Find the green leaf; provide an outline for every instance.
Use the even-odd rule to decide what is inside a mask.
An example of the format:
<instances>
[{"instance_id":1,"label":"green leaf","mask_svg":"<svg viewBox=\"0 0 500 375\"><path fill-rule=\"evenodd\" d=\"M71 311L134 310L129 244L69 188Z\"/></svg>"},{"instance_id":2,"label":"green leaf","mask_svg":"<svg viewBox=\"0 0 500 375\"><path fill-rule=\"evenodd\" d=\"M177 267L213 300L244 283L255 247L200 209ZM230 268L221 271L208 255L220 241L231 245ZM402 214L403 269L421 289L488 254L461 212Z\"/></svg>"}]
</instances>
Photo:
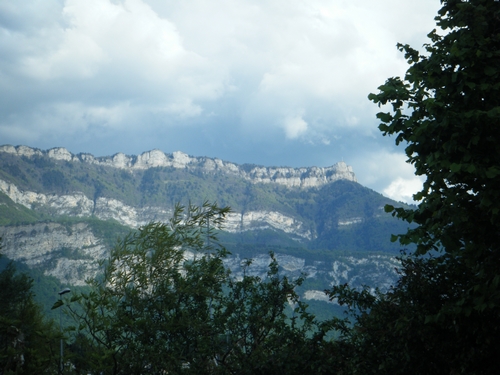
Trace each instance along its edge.
<instances>
[{"instance_id":1,"label":"green leaf","mask_svg":"<svg viewBox=\"0 0 500 375\"><path fill-rule=\"evenodd\" d=\"M471 164L469 165L468 165L466 170L467 170L468 173L474 173L476 171L476 167L472 164Z\"/></svg>"},{"instance_id":2,"label":"green leaf","mask_svg":"<svg viewBox=\"0 0 500 375\"><path fill-rule=\"evenodd\" d=\"M63 301L61 300L57 300L51 308L51 310L57 309L58 308L64 305Z\"/></svg>"},{"instance_id":3,"label":"green leaf","mask_svg":"<svg viewBox=\"0 0 500 375\"><path fill-rule=\"evenodd\" d=\"M387 213L393 212L395 209L393 205L387 204L384 207L384 211Z\"/></svg>"},{"instance_id":4,"label":"green leaf","mask_svg":"<svg viewBox=\"0 0 500 375\"><path fill-rule=\"evenodd\" d=\"M499 174L500 176L500 169L494 166L489 168L488 168L485 173L487 178L491 179L497 177Z\"/></svg>"},{"instance_id":5,"label":"green leaf","mask_svg":"<svg viewBox=\"0 0 500 375\"><path fill-rule=\"evenodd\" d=\"M381 132L386 133L388 132L390 128L385 124L380 124L378 127Z\"/></svg>"},{"instance_id":6,"label":"green leaf","mask_svg":"<svg viewBox=\"0 0 500 375\"><path fill-rule=\"evenodd\" d=\"M492 118L496 118L500 117L500 106L497 106L487 112L488 117Z\"/></svg>"},{"instance_id":7,"label":"green leaf","mask_svg":"<svg viewBox=\"0 0 500 375\"><path fill-rule=\"evenodd\" d=\"M461 164L453 163L450 166L450 168L451 172L455 173L460 172L462 166Z\"/></svg>"},{"instance_id":8,"label":"green leaf","mask_svg":"<svg viewBox=\"0 0 500 375\"><path fill-rule=\"evenodd\" d=\"M387 123L391 121L392 119L392 115L389 113L388 113L381 112L376 115L382 122Z\"/></svg>"},{"instance_id":9,"label":"green leaf","mask_svg":"<svg viewBox=\"0 0 500 375\"><path fill-rule=\"evenodd\" d=\"M424 323L424 324L435 323L437 320L436 316L427 315L425 318Z\"/></svg>"},{"instance_id":10,"label":"green leaf","mask_svg":"<svg viewBox=\"0 0 500 375\"><path fill-rule=\"evenodd\" d=\"M484 73L488 76L492 76L496 74L497 73L497 69L491 66L487 66L484 70Z\"/></svg>"},{"instance_id":11,"label":"green leaf","mask_svg":"<svg viewBox=\"0 0 500 375\"><path fill-rule=\"evenodd\" d=\"M476 145L477 145L480 139L480 136L478 135L474 135L476 136L473 136L470 140L469 144Z\"/></svg>"},{"instance_id":12,"label":"green leaf","mask_svg":"<svg viewBox=\"0 0 500 375\"><path fill-rule=\"evenodd\" d=\"M491 284L492 284L493 289L496 290L498 287L500 283L500 275L495 275L493 279Z\"/></svg>"}]
</instances>

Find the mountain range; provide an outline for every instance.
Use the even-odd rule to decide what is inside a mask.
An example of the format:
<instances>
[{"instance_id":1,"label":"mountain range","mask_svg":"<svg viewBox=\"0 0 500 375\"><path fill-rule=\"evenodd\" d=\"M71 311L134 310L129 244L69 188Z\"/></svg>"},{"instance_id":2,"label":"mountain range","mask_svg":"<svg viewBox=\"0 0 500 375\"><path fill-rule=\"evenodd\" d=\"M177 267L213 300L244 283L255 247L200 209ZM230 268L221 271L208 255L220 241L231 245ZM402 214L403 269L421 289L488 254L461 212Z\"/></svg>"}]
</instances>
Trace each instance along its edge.
<instances>
[{"instance_id":1,"label":"mountain range","mask_svg":"<svg viewBox=\"0 0 500 375\"><path fill-rule=\"evenodd\" d=\"M390 241L391 234L406 232L407 225L384 212L384 204L403 205L359 184L352 168L342 161L327 168L313 167L296 168L282 167L268 167L248 164L240 165L215 158L195 157L179 152L168 154L155 149L134 157L120 153L107 157L98 157L85 153L74 155L64 148L41 150L25 146L2 145L0 149L0 235L3 239L1 252L9 258L22 263L43 275L55 278L53 284L83 286L85 279L99 273L99 260L105 259L118 238L151 221L165 221L170 217L176 204L202 204L207 201L230 207L232 211L228 216L219 238L232 254L226 264L237 274L242 258L254 257L253 272L264 274L269 258L268 251L275 252L284 272L291 275L308 274L302 294L311 300L326 300L321 291L333 283L348 282L353 284L387 288L395 281L397 262L394 258L401 248Z\"/></svg>"}]
</instances>

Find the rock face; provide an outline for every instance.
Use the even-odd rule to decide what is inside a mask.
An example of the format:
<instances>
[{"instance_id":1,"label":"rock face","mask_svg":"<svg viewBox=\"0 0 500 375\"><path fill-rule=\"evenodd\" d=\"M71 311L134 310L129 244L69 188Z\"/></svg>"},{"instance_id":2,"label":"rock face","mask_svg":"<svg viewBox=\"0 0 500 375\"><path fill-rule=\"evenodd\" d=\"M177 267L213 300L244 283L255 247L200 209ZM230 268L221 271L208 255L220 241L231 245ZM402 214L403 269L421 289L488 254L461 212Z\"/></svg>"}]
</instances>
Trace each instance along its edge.
<instances>
[{"instance_id":1,"label":"rock face","mask_svg":"<svg viewBox=\"0 0 500 375\"><path fill-rule=\"evenodd\" d=\"M73 154L64 148L55 148L45 151L23 146L0 146L0 158L4 154L6 172L16 161L13 156L22 157L22 173L2 174L0 190L15 203L45 215L77 217L91 217L103 220L113 219L129 228L137 228L151 221L167 221L173 215L173 206L161 203L155 205L153 200L130 199L126 194L112 195L125 186L123 175L139 184L156 167L174 168L163 172L175 175L183 183L195 176L207 181L233 181L233 185L219 188L228 190L231 197L235 195L232 186L243 186L238 199L242 201L237 212L228 213L223 230L232 233L243 233L239 238L250 238L258 231L269 229L288 239L287 246L319 239L319 229L313 225L321 210L315 211L310 207L317 201L307 194L313 190L317 196L329 196L322 191L331 188L327 184L340 180L357 181L352 168L341 162L326 168L281 168L241 165L205 157L192 157L181 152L166 154L158 150L149 151L135 157L119 153L109 157L95 157L90 154ZM0 227L0 235L3 239L2 251L9 258L22 261L31 267L39 267L48 275L56 277L65 285L85 285L85 280L98 272L98 262L108 256L109 250L85 222L68 224L46 223ZM297 256L277 254L278 261L283 272L293 278L305 273L309 279L320 278L325 286L347 282L354 286L368 283L383 288L389 286L395 278L395 261L391 256L339 257L334 261L315 261ZM36 160L50 165L43 171L49 175L54 166L65 166L68 180L77 180L70 170L80 169L84 178L78 188L46 190L41 172L36 184L22 183L24 177L31 176L28 171L38 171ZM342 230L351 229L376 216L375 211L383 212L382 206L375 207L369 217L362 212L352 212L351 205L333 215L338 206L328 205L329 200L318 200L331 221L323 225L323 231L335 226L338 236L343 234ZM265 278L270 259L268 254L257 254L247 272ZM84 190L95 183L96 174L110 171L119 177L102 181L110 186L108 196L97 194L97 188ZM225 262L236 277L242 277L241 256L235 251ZM321 290L309 289L303 298L326 300ZM165 186L173 180L154 180L153 184ZM279 196L273 195L267 191L286 192ZM60 162L47 163L46 157ZM144 195L148 190L133 190ZM250 195L253 205L245 203ZM259 191L253 196L246 191ZM295 200L293 204L288 200L290 195ZM56 179L56 185L66 177ZM193 174L182 172L178 169L187 170ZM297 206L305 215L298 214ZM87 173L92 167L94 175ZM155 202L162 202L163 195ZM170 194L165 189L162 194Z\"/></svg>"},{"instance_id":2,"label":"rock face","mask_svg":"<svg viewBox=\"0 0 500 375\"><path fill-rule=\"evenodd\" d=\"M274 211L251 211L243 213L230 213L225 222L224 229L229 232L240 232L250 230L264 229L271 228L282 230L286 233L292 233L298 236L309 240L313 238L311 231L305 228L302 222L293 218Z\"/></svg>"},{"instance_id":3,"label":"rock face","mask_svg":"<svg viewBox=\"0 0 500 375\"><path fill-rule=\"evenodd\" d=\"M28 191L22 191L18 189L16 185L0 180L0 191L6 194L11 200L28 208L32 209L38 206L45 206L53 208L58 215L83 216L89 216L92 214L94 207L94 202L88 198L82 193L77 193L69 195L46 194Z\"/></svg>"},{"instance_id":4,"label":"rock face","mask_svg":"<svg viewBox=\"0 0 500 375\"><path fill-rule=\"evenodd\" d=\"M166 154L159 150L147 151L138 156L128 156L122 153L118 153L110 157L95 157L90 154L82 154L74 155L64 148L54 148L47 151L43 151L24 146L16 146L4 145L0 147L0 151L30 158L36 156L47 156L53 159L94 164L116 168L132 170L145 169L156 167L166 167L195 169L207 173L219 172L237 175L254 183L272 183L292 187L308 188L313 187L319 187L328 183L342 179L356 182L357 180L351 167L344 162L340 162L330 167L322 168L318 167L300 168L252 166L248 168L215 158L199 157L192 157L179 151L170 154Z\"/></svg>"},{"instance_id":5,"label":"rock face","mask_svg":"<svg viewBox=\"0 0 500 375\"><path fill-rule=\"evenodd\" d=\"M45 269L45 274L58 278L63 284L80 286L85 285L85 280L89 277L95 276L98 271L98 261L108 256L109 252L94 235L86 224L80 223L66 226L54 223L41 223L37 224L11 227L0 227L0 236L3 240L3 246L2 251L8 258L25 262L29 267L39 267Z\"/></svg>"},{"instance_id":6,"label":"rock face","mask_svg":"<svg viewBox=\"0 0 500 375\"><path fill-rule=\"evenodd\" d=\"M113 219L126 226L137 228L150 222L153 218L157 221L167 221L172 215L172 210L159 207L131 207L115 199L101 197L93 201L81 193L69 195L58 195L54 194L48 195L29 191L25 192L21 191L13 184L0 180L0 190L16 203L21 204L30 209L38 205L49 207L55 215L62 215L84 217L94 216L103 220ZM259 229L272 228L282 230L286 233L292 233L303 238L312 239L312 234L310 230L304 228L303 223L293 218L274 211L251 211L243 213L229 213L225 225L225 230L232 233Z\"/></svg>"},{"instance_id":7,"label":"rock face","mask_svg":"<svg viewBox=\"0 0 500 375\"><path fill-rule=\"evenodd\" d=\"M58 278L63 285L83 286L87 278L95 276L99 270L98 262L108 257L109 251L93 233L86 224L80 223L69 225L64 225L53 223L40 223L31 225L24 225L12 227L0 227L0 235L3 239L3 252L8 258L25 262L28 266L43 268L45 274ZM277 259L283 274L293 278L305 274L309 278L322 280L326 286L348 283L355 287L360 287L364 284L375 285L382 289L387 289L393 284L397 276L395 270L399 264L393 257L386 255L375 255L366 257L342 256L332 262L307 262L306 259L284 254L276 254ZM246 271L247 274L265 278L271 258L266 254L259 254L253 258L253 262ZM224 264L231 269L234 277L241 278L243 274L242 259L238 253L226 258ZM303 298L327 301L326 295L321 290L309 289L303 293Z\"/></svg>"},{"instance_id":8,"label":"rock face","mask_svg":"<svg viewBox=\"0 0 500 375\"><path fill-rule=\"evenodd\" d=\"M82 154L74 155L64 148L54 148L47 151L43 151L25 146L2 145L0 151L22 157L30 158L44 156L57 160L80 163L87 163L132 171L158 167L169 167L200 171L204 173L222 173L235 175L253 183L275 184L295 188L315 188L340 179L357 181L352 168L341 162L326 168L313 167L307 168L272 168L256 166L247 167L220 160L203 157L195 158L181 152L166 154L159 150L148 151L138 156L128 156L120 152L111 157L95 157L90 154ZM171 216L172 210L159 207L133 207L116 199L101 197L93 200L79 192L63 195L42 193L31 191L21 191L15 184L0 180L0 190L15 202L31 209L42 206L50 209L54 215L65 215L82 217L93 216L103 220L114 219L124 225L135 228L145 224L152 220L165 221ZM286 233L292 233L298 237L310 240L314 238L314 234L300 221L292 217L276 211L263 210L234 213L229 216L226 225L227 232L233 232L270 228L282 230Z\"/></svg>"}]
</instances>

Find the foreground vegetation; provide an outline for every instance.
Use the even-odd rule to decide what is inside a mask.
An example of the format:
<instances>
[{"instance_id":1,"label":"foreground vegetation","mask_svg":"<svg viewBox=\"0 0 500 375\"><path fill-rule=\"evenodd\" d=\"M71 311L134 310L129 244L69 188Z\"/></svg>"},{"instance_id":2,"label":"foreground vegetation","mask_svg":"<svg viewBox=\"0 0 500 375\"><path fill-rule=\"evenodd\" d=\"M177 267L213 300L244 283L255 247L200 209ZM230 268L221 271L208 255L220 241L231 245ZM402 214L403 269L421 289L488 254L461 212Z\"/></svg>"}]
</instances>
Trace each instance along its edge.
<instances>
[{"instance_id":1,"label":"foreground vegetation","mask_svg":"<svg viewBox=\"0 0 500 375\"><path fill-rule=\"evenodd\" d=\"M391 78L370 99L381 105L390 105L390 111L378 114L383 134L396 135L396 142L405 144L409 162L414 165L418 175L426 176L424 187L415 197L421 202L415 210L386 206L386 210L404 220L418 225L399 237L394 236L402 245L415 244L416 252L402 255L399 282L387 293L373 293L339 284L327 292L331 298L349 307L352 319L335 319L319 322L297 298L295 289L303 280L280 277L276 262L271 262L267 277L263 280L246 274L239 280L233 279L222 265L225 249L219 245L212 232L222 221L227 210L212 206L179 208L169 224L151 224L126 238L113 251L101 278L91 280L91 291L77 294L54 307L65 307L76 323L66 334L71 345L66 352L65 371L113 374L205 373L210 374L305 374L498 374L500 369L500 250L500 147L500 2L488 0L443 0L437 21L445 36L432 32L425 56L408 46L399 45L411 65L404 79ZM2 373L34 373L53 372L58 359L53 349L54 330L42 321L30 301L30 284L10 270L2 274L0 281L21 286L22 300L11 294L1 299ZM11 332L22 333L31 340L23 346L14 343Z\"/></svg>"},{"instance_id":2,"label":"foreground vegetation","mask_svg":"<svg viewBox=\"0 0 500 375\"><path fill-rule=\"evenodd\" d=\"M30 374L55 373L56 369L55 357L58 347L60 334L53 321L45 318L41 307L34 302L33 289L33 281L25 274L17 272L13 264L9 263L0 274L0 374Z\"/></svg>"},{"instance_id":3,"label":"foreground vegetation","mask_svg":"<svg viewBox=\"0 0 500 375\"><path fill-rule=\"evenodd\" d=\"M252 260L245 260L241 265L244 271L242 278L234 278L222 263L228 252L220 244L216 236L229 209L207 204L203 206L177 206L173 218L167 223L151 223L130 234L118 243L103 266L103 274L89 281L89 291L67 293L53 305L53 309L62 309L71 317L72 325L66 328L62 336L40 317L32 322L29 316L24 316L19 322L12 320L2 324L2 337L8 337L8 324L30 322L38 327L37 337L44 338L49 351L34 351L39 356L47 359L43 362L31 360L27 366L23 337L21 346L6 340L2 354L4 373L31 373L34 364L38 373L54 373L62 363L64 373L109 374L161 374L165 373L188 374L213 374L322 373L330 373L333 357L327 359L324 354L331 351L334 343L327 337L336 325L343 326L346 322L336 319L319 322L307 309L307 305L299 300L296 288L304 282L302 277L292 280L279 275L279 266L272 255L266 277L262 278L246 273ZM21 298L12 301L21 309L25 300L35 309L29 289L31 285L24 275L15 276L10 267L1 274L13 284L23 285L26 291ZM60 354L57 348L58 339L64 339L64 360L60 362ZM27 329L22 324L19 329L26 333Z\"/></svg>"},{"instance_id":4,"label":"foreground vegetation","mask_svg":"<svg viewBox=\"0 0 500 375\"><path fill-rule=\"evenodd\" d=\"M435 20L442 31L429 33L430 42L422 55L407 45L398 45L410 65L404 78L389 78L370 99L388 111L376 115L381 121L379 128L384 134L396 136L396 144L404 144L408 160L415 168L416 174L427 177L422 190L414 196L420 203L416 210L385 207L402 219L419 225L398 238L402 245L414 243L418 249L403 261L400 280L394 289L383 295L372 296L340 287L334 288L330 294L362 309L353 330L349 331L345 340L351 351L349 371L366 374L376 373L401 374L498 374L500 369L500 248L500 147L500 2L487 0L441 0L442 6Z\"/></svg>"},{"instance_id":5,"label":"foreground vegetation","mask_svg":"<svg viewBox=\"0 0 500 375\"><path fill-rule=\"evenodd\" d=\"M329 371L322 357L325 347L331 345L324 337L330 329L328 324L317 322L298 298L295 289L304 279L290 280L279 275L277 262L272 259L266 279L246 274L239 280L233 278L223 264L226 251L218 242L214 232L222 223L228 209L206 204L202 207L177 207L174 216L167 224L155 223L147 225L125 239L113 250L102 277L91 281L91 292L74 295L66 306L77 324L73 333L72 362L80 372L115 374L172 373L198 374L202 373L223 374L292 373ZM242 264L243 269L251 264L249 260Z\"/></svg>"}]
</instances>

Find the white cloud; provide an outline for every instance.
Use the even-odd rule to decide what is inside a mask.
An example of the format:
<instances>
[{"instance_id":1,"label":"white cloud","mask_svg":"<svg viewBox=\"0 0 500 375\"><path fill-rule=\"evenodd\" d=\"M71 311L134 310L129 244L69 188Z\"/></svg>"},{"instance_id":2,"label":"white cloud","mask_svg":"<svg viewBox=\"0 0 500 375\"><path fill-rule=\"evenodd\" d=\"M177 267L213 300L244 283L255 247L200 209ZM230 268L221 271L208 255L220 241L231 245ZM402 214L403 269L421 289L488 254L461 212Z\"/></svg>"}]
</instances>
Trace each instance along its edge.
<instances>
[{"instance_id":1,"label":"white cloud","mask_svg":"<svg viewBox=\"0 0 500 375\"><path fill-rule=\"evenodd\" d=\"M234 3L222 0L207 1L195 0L174 7L159 0L149 0L149 4L161 15L175 24L186 47L213 61L224 70L240 95L242 112L250 116L245 126L262 126L262 118L268 118L266 127L281 127L282 123L279 118L291 108L300 107L329 123L330 129L324 129L315 122L308 122L309 131L313 130L320 136L331 138L331 129L345 126L366 127L371 125L366 118L372 118L375 111L365 97L375 90L388 76L402 74L407 66L396 50L396 42L415 34L415 25L423 39L432 26L432 16L425 20L426 10L435 0L426 0L412 4L383 0L375 4L368 1L345 1L333 2L322 0L314 0L309 2L272 0L265 2L241 1ZM337 112L336 121L331 120L331 111Z\"/></svg>"},{"instance_id":2,"label":"white cloud","mask_svg":"<svg viewBox=\"0 0 500 375\"><path fill-rule=\"evenodd\" d=\"M185 53L175 28L169 21L160 19L146 4L139 0L128 0L118 3L114 3L104 0L67 0L62 12L62 16L67 26L58 30L60 37L60 42L53 45L51 50L46 54L33 57L26 62L26 68L32 73L37 73L37 66L44 66L44 74L40 78L55 78L63 74L70 77L79 75L81 67L97 66L91 71L86 72L82 77L87 78L96 74L98 69L103 69L107 64L114 65L115 70L127 67L137 74L142 72L149 73L151 68L157 73L167 74L177 62L176 59L180 57ZM160 70L157 65L163 65Z\"/></svg>"},{"instance_id":3,"label":"white cloud","mask_svg":"<svg viewBox=\"0 0 500 375\"><path fill-rule=\"evenodd\" d=\"M68 137L74 137L76 133L81 138L93 137L99 139L101 133L118 132L124 129L131 119L135 119L137 115L127 102L119 103L107 106L90 106L80 102L58 102L45 107L39 107L30 112L2 124L0 132L12 136L16 135L30 140L32 143L42 139L62 139Z\"/></svg>"},{"instance_id":4,"label":"white cloud","mask_svg":"<svg viewBox=\"0 0 500 375\"><path fill-rule=\"evenodd\" d=\"M379 150L387 145L375 137L377 108L365 98L389 77L402 74L408 66L394 45L399 41L419 48L434 25L433 17L440 3L435 0L408 1L330 0L269 0L264 2L215 0L170 1L166 0L61 0L57 2L26 0L22 7L0 2L0 85L0 138L4 142L36 146L44 139L43 147L59 146L63 136L67 147L83 151L90 146L104 156L113 132L127 134L118 144L126 154L140 143L144 148L167 147L156 134L169 134L165 138L173 144L193 145L192 153L198 153L193 128L203 134L206 154L237 161L244 150L249 150L245 161L271 164L301 165L305 163L319 165L330 159L351 161L361 183L382 191L399 177L410 181L413 173L400 154ZM298 146L309 154L297 152Z\"/></svg>"},{"instance_id":5,"label":"white cloud","mask_svg":"<svg viewBox=\"0 0 500 375\"><path fill-rule=\"evenodd\" d=\"M421 190L424 177L415 176L414 166L406 162L407 158L405 154L400 152L394 152L383 149L375 151L360 152L358 157L353 160L352 164L359 181L362 185L370 187L392 199L409 203L414 203L412 195Z\"/></svg>"},{"instance_id":6,"label":"white cloud","mask_svg":"<svg viewBox=\"0 0 500 375\"><path fill-rule=\"evenodd\" d=\"M184 48L181 36L173 23L166 19L160 18L152 8L141 0L126 0L119 2L113 2L109 0L67 0L61 14L61 24L49 30L49 42L42 40L48 36L42 32L25 42L33 45L44 44L44 50L34 49L26 52L21 58L22 71L29 76L43 80L67 79L82 85L84 81L95 80L94 84L89 86L96 86L104 80L109 84L109 95L119 96L123 87L128 86L127 95L145 97L156 101L173 97L184 96L185 100L204 99L216 99L223 91L224 82L211 62L194 52Z\"/></svg>"},{"instance_id":7,"label":"white cloud","mask_svg":"<svg viewBox=\"0 0 500 375\"><path fill-rule=\"evenodd\" d=\"M86 35L72 30L65 31L62 41L58 48L45 55L28 56L22 61L21 65L25 74L37 79L46 80L57 78L89 78L95 75L99 66L105 59L105 55L102 49L97 43Z\"/></svg>"},{"instance_id":8,"label":"white cloud","mask_svg":"<svg viewBox=\"0 0 500 375\"><path fill-rule=\"evenodd\" d=\"M183 99L172 103L166 106L163 110L167 113L173 114L182 117L195 117L201 114L202 108L198 105L193 104L191 100L187 99Z\"/></svg>"},{"instance_id":9,"label":"white cloud","mask_svg":"<svg viewBox=\"0 0 500 375\"><path fill-rule=\"evenodd\" d=\"M308 130L308 125L306 121L299 115L295 115L297 116L292 116L285 119L283 124L286 136L289 139L295 139L304 134Z\"/></svg>"},{"instance_id":10,"label":"white cloud","mask_svg":"<svg viewBox=\"0 0 500 375\"><path fill-rule=\"evenodd\" d=\"M391 182L389 186L383 190L383 194L392 199L398 201L402 201L408 203L416 203L413 199L413 195L421 190L423 182L421 178L415 176L412 178L406 179L399 177L395 180Z\"/></svg>"}]
</instances>

